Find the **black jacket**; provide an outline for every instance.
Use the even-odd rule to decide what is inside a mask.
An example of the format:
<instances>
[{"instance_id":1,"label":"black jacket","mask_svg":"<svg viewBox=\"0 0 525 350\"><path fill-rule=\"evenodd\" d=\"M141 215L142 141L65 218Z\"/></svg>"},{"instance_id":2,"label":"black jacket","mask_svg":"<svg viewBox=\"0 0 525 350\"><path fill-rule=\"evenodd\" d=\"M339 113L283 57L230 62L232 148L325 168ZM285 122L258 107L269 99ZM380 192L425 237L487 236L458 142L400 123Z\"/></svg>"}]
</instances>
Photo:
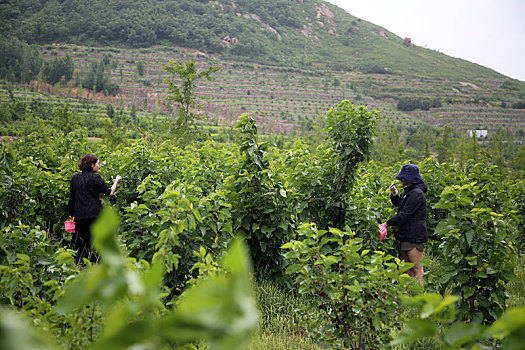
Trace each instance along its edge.
<instances>
[{"instance_id":1,"label":"black jacket","mask_svg":"<svg viewBox=\"0 0 525 350\"><path fill-rule=\"evenodd\" d=\"M102 205L99 196L101 192L108 196L112 191L98 173L94 172L82 172L74 175L73 176L70 183L70 194L68 206L69 215L73 216L77 219L90 219L95 218L99 215Z\"/></svg>"},{"instance_id":2,"label":"black jacket","mask_svg":"<svg viewBox=\"0 0 525 350\"><path fill-rule=\"evenodd\" d=\"M428 241L427 226L427 209L425 193L427 192L427 185L424 183L420 183L405 188L401 196L395 196L391 195L391 200L394 205L399 207L396 215L387 221L388 226L397 226L398 230L395 234L395 238L400 241L416 243L424 243Z\"/></svg>"}]
</instances>

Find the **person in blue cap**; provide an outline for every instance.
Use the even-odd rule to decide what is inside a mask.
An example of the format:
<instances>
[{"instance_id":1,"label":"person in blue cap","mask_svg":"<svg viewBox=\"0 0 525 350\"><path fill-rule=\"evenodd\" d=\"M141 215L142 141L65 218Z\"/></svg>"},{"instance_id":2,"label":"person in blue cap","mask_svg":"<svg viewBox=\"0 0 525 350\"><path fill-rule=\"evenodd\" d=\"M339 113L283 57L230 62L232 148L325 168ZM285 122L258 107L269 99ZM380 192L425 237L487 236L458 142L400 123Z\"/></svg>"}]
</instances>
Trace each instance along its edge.
<instances>
[{"instance_id":1,"label":"person in blue cap","mask_svg":"<svg viewBox=\"0 0 525 350\"><path fill-rule=\"evenodd\" d=\"M425 194L428 188L419 172L419 168L413 164L404 164L396 177L405 188L400 195L394 183L390 184L391 198L391 202L398 207L397 214L382 224L386 227L395 225L398 229L395 233L395 237L400 243L400 253L403 259L407 262L414 263L414 266L406 273L412 276L423 282L423 268L420 263L423 257L424 248L428 240L427 225L427 206Z\"/></svg>"}]
</instances>

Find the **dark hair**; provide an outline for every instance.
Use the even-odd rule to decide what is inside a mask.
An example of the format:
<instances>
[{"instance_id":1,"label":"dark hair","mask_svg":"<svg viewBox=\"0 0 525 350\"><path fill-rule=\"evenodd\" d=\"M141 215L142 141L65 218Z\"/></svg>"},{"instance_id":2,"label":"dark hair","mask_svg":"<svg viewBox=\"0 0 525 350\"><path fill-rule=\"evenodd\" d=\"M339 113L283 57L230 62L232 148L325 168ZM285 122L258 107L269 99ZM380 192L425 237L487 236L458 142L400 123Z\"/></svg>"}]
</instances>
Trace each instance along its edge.
<instances>
[{"instance_id":1,"label":"dark hair","mask_svg":"<svg viewBox=\"0 0 525 350\"><path fill-rule=\"evenodd\" d=\"M98 159L99 158L95 155L91 154L86 154L80 159L79 164L79 168L81 171L85 171L89 172L93 170L92 166L97 163Z\"/></svg>"}]
</instances>

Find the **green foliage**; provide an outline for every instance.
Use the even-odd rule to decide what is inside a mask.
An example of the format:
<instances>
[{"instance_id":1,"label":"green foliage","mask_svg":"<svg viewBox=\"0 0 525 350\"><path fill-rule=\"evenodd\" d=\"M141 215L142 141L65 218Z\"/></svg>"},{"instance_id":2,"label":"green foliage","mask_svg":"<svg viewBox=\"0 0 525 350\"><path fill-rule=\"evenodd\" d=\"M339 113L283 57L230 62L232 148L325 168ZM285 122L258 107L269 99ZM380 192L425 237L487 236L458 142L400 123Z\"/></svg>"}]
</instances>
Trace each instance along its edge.
<instances>
[{"instance_id":1,"label":"green foliage","mask_svg":"<svg viewBox=\"0 0 525 350\"><path fill-rule=\"evenodd\" d=\"M421 309L419 317L408 320L407 325L390 345L411 344L416 340L437 336L438 324L445 328L444 334L439 339L441 349L481 349L486 348L487 339L491 339L494 346L494 340L501 341L501 349L520 349L523 345L523 337L525 330L525 308L515 308L506 312L489 327L475 322L468 323L458 322L453 323L456 311L453 304L458 298L454 296L442 297L431 292L413 297L402 297L403 303ZM492 348L499 348L498 344Z\"/></svg>"},{"instance_id":2,"label":"green foliage","mask_svg":"<svg viewBox=\"0 0 525 350\"><path fill-rule=\"evenodd\" d=\"M61 81L66 82L66 83L72 79L74 72L74 65L71 57L68 53L65 57L55 58L51 61L45 62L42 69L42 77L45 82L53 85Z\"/></svg>"},{"instance_id":3,"label":"green foliage","mask_svg":"<svg viewBox=\"0 0 525 350\"><path fill-rule=\"evenodd\" d=\"M435 282L441 292L447 291L460 297L458 308L458 317L459 321L492 322L501 315L504 309L508 295L505 291L505 283L513 278L513 252L512 217L507 214L495 212L493 208L487 205L487 198L491 196L486 186L474 182L461 185L456 185L444 188L440 200L433 208L446 210L447 216L438 223L434 234L443 238L440 247L440 256L442 263Z\"/></svg>"},{"instance_id":4,"label":"green foliage","mask_svg":"<svg viewBox=\"0 0 525 350\"><path fill-rule=\"evenodd\" d=\"M431 108L437 108L441 107L441 103L439 99L432 100L424 98L401 98L397 103L397 108L402 111L412 111L418 109L427 111Z\"/></svg>"},{"instance_id":5,"label":"green foliage","mask_svg":"<svg viewBox=\"0 0 525 350\"><path fill-rule=\"evenodd\" d=\"M516 221L517 219L516 228L525 227L525 193L523 189L525 185L523 180L517 180L516 183L512 185L509 191L509 196L512 202L511 207L513 207L515 211ZM522 252L525 245L525 232L522 230L518 230L517 243L520 245L516 248L518 252Z\"/></svg>"},{"instance_id":6,"label":"green foliage","mask_svg":"<svg viewBox=\"0 0 525 350\"><path fill-rule=\"evenodd\" d=\"M63 107L59 107L55 108L54 113L55 113L54 124L56 125L56 129L62 131L66 135L80 128L80 123L79 119L77 115L71 112L69 102Z\"/></svg>"},{"instance_id":7,"label":"green foliage","mask_svg":"<svg viewBox=\"0 0 525 350\"><path fill-rule=\"evenodd\" d=\"M228 254L222 260L222 272L214 276L198 281L194 287L185 292L175 312L160 322L160 333L169 339L179 341L192 341L204 338L212 349L244 349L243 345L257 325L258 318L252 293L250 279L251 268L248 251L241 239L236 239L232 243Z\"/></svg>"},{"instance_id":8,"label":"green foliage","mask_svg":"<svg viewBox=\"0 0 525 350\"><path fill-rule=\"evenodd\" d=\"M163 45L171 47L187 47L207 53L221 54L230 58L311 69L331 67L345 71L370 66L370 62L382 69L374 71L415 76L439 77L451 81L478 82L482 83L481 79L502 79L502 75L491 70L459 59L454 59L435 51L415 46L408 49L403 43L403 39L389 32L387 38L372 33L379 33L377 25L360 20L327 2L316 4L306 1L267 0L255 6L252 1L229 1L219 0L213 3L191 0L151 0L123 2L98 0L88 1L72 0L66 2L48 1L37 7L25 2L8 2L2 6L1 31L6 36L17 36L24 42L45 44L70 42L79 45L113 46L139 48ZM508 80L503 89L514 94L524 90L522 82Z\"/></svg>"},{"instance_id":9,"label":"green foliage","mask_svg":"<svg viewBox=\"0 0 525 350\"><path fill-rule=\"evenodd\" d=\"M105 92L109 95L116 95L119 90L119 86L111 81L111 73L110 68L109 59L107 56L99 61L93 61L91 64L89 69L82 80L82 86L83 86L89 89L93 89L94 92Z\"/></svg>"},{"instance_id":10,"label":"green foliage","mask_svg":"<svg viewBox=\"0 0 525 350\"><path fill-rule=\"evenodd\" d=\"M333 337L333 347L359 343L386 345L394 334L386 330L403 326L396 301L400 294L406 294L402 272L409 267L393 257L397 254L392 233L380 244L376 226L396 210L388 203L388 186L402 163L363 163L369 153L377 114L344 102L329 113L323 135L316 135L315 141L299 139L282 151L261 142L254 119L244 114L237 123L238 146L207 141L179 147L177 141L160 142L160 137L112 143L109 138L94 142L87 139L85 130L68 132L67 126L76 125L77 116L70 105L41 111L40 132L0 144L0 301L32 318L33 324L56 339L60 346L75 348L125 348L142 342L169 349L190 341L226 347L247 337L247 327L241 326L254 322L254 315L231 303L234 297L224 293L247 281L227 282L229 276L239 275L230 263L221 263L228 247L236 246L234 236L246 236L249 252L260 276L280 275L285 267L302 285L289 279L289 286L299 291L311 313L298 314L289 339L297 339L299 344L311 344L300 335L307 329L315 330L316 340ZM515 227L523 222L523 183L504 176L498 167L466 161L463 165L437 162L430 157L418 164L428 187L429 235L426 264L428 288L458 295L458 316L488 315L486 322L492 322L508 301L505 289L520 233ZM63 233L69 180L76 171L79 157L87 152L97 154L101 160L100 176L108 180L117 175L124 177L115 195L108 199L122 216L122 224L117 232L118 220L105 212L95 243L102 255L101 263L79 272L73 261L75 252L67 249L71 235ZM192 300L208 294L213 301L205 333L184 328L208 320L206 309L193 304L184 315L174 316L189 290L204 285ZM326 215L336 204L341 208L340 229L328 228L335 219ZM200 339L172 338L175 324ZM100 112L112 117L113 126L118 125L121 114L108 108ZM30 112L13 98L6 109ZM361 342L352 335L346 336L345 330L362 332ZM60 314L55 307L60 297L67 311ZM300 222L316 222L318 228L305 224L296 229ZM230 332L237 334L228 341L222 333ZM223 320L214 317L232 308ZM285 260L281 255L283 243L288 255ZM323 282L326 289L320 290L315 281ZM229 325L229 321L242 323L238 327ZM240 296L238 302L252 303ZM468 298L474 284L474 298ZM338 310L339 319L329 310ZM215 324L221 333L213 333Z\"/></svg>"},{"instance_id":11,"label":"green foliage","mask_svg":"<svg viewBox=\"0 0 525 350\"><path fill-rule=\"evenodd\" d=\"M279 273L281 269L280 246L291 238L295 224L292 205L294 199L286 184L281 181L278 173L269 168L268 162L265 158L267 144L258 142L257 129L254 119L246 114L240 116L240 120L235 127L239 130L239 144L241 158L233 165L232 176L225 180L225 185L229 190L229 200L232 206L233 231L246 237L255 267L259 273Z\"/></svg>"},{"instance_id":12,"label":"green foliage","mask_svg":"<svg viewBox=\"0 0 525 350\"><path fill-rule=\"evenodd\" d=\"M379 65L367 65L362 68L362 69L364 73L369 74L387 74L392 73L387 69L386 68Z\"/></svg>"},{"instance_id":13,"label":"green foliage","mask_svg":"<svg viewBox=\"0 0 525 350\"><path fill-rule=\"evenodd\" d=\"M124 349L146 343L160 347L205 340L211 349L240 349L257 324L258 317L252 296L250 280L251 268L247 251L241 240L235 240L222 260L220 272L213 276L201 279L179 299L175 310L167 310L160 301L163 296L161 289L164 268L156 263L151 266L145 261L138 263L125 259L116 238L119 220L113 210L105 209L93 226L94 245L101 257L101 262L72 279L68 277L67 288L53 288L59 297L58 303L54 309L47 303L42 328L53 327L57 319L49 316L55 314L61 319L71 323L87 309L99 310L97 320L88 320L97 323L101 321L105 324L93 337L93 329L84 329L85 333L73 334L74 339L89 336L91 344L90 349ZM20 324L10 311L0 314L0 329L2 349L17 349L24 345L33 348L52 349L56 347L37 332L31 330L30 337L24 336L17 338L6 334L7 329L17 335L28 329ZM18 265L27 265L30 260L29 256L19 253L16 261L10 266L0 265L3 274L16 272L12 269ZM70 255L63 263L62 268L73 263ZM57 281L49 280L43 286L58 286ZM31 291L26 278L21 290ZM13 284L12 279L2 277L2 283ZM26 291L24 299L33 302L38 299L29 298ZM14 241L10 234L8 242ZM4 295L10 291L2 289ZM11 245L3 248L12 250Z\"/></svg>"},{"instance_id":14,"label":"green foliage","mask_svg":"<svg viewBox=\"0 0 525 350\"><path fill-rule=\"evenodd\" d=\"M519 101L517 102L513 104L512 103L512 108L519 109L525 109L525 102L523 101Z\"/></svg>"},{"instance_id":15,"label":"green foliage","mask_svg":"<svg viewBox=\"0 0 525 350\"><path fill-rule=\"evenodd\" d=\"M401 130L394 125L391 120L387 119L385 122L378 126L378 136L374 144L372 154L373 154L372 158L383 163L392 163L404 158L405 153L407 146L402 134Z\"/></svg>"},{"instance_id":16,"label":"green foliage","mask_svg":"<svg viewBox=\"0 0 525 350\"><path fill-rule=\"evenodd\" d=\"M397 338L389 345L408 344L426 337L433 337L437 331L437 327L436 323L441 323L448 324L454 321L455 315L455 308L454 304L459 297L451 296L442 297L441 295L433 293L427 293L411 297L402 296L403 304L413 307L421 308L421 312L418 318L409 319L406 326L398 334Z\"/></svg>"},{"instance_id":17,"label":"green foliage","mask_svg":"<svg viewBox=\"0 0 525 350\"><path fill-rule=\"evenodd\" d=\"M436 147L435 147L437 155L437 160L441 163L448 162L452 162L455 155L456 145L456 140L453 136L453 130L450 126L446 126L443 132L440 136L436 141Z\"/></svg>"},{"instance_id":18,"label":"green foliage","mask_svg":"<svg viewBox=\"0 0 525 350\"><path fill-rule=\"evenodd\" d=\"M178 114L175 120L175 124L174 131L177 137L182 138L188 138L192 132L195 132L194 127L194 123L197 116L191 109L197 108L197 112L202 109L201 105L196 105L195 86L195 80L203 78L212 81L211 73L219 71L221 67L211 66L204 70L199 71L193 59L188 62L180 63L170 60L169 64L161 66L164 70L181 80L180 86L177 86L178 81L172 80L165 78L164 80L168 85L168 94L165 98L165 100L176 102L179 106Z\"/></svg>"},{"instance_id":19,"label":"green foliage","mask_svg":"<svg viewBox=\"0 0 525 350\"><path fill-rule=\"evenodd\" d=\"M188 280L195 277L195 271L190 271L196 260L193 252L198 252L201 245L215 257L225 243L231 240L232 235L230 208L224 189L220 188L222 164L226 157L223 149L206 145L199 149L191 147L182 150L170 143L164 143L153 149L144 144L135 144L119 150L114 156L122 160L117 164L111 165L113 174L122 174L123 178L116 201L122 206L126 220L123 225L123 237L130 253L137 258L152 259L163 261L166 267L168 284L173 294L180 294L185 287ZM140 170L136 165L141 164Z\"/></svg>"},{"instance_id":20,"label":"green foliage","mask_svg":"<svg viewBox=\"0 0 525 350\"><path fill-rule=\"evenodd\" d=\"M39 54L37 49L20 40L16 37L6 36L3 33L0 39L0 51L2 54L0 57L0 78L15 82L28 82L33 79L39 74L43 61Z\"/></svg>"},{"instance_id":21,"label":"green foliage","mask_svg":"<svg viewBox=\"0 0 525 350\"><path fill-rule=\"evenodd\" d=\"M412 266L380 251L371 251L363 248L363 239L354 237L355 233L351 231L341 231L337 229L319 230L313 224L304 224L299 228L297 239L283 245L284 256L290 262L285 272L293 277L299 293L308 302L304 312L314 315L309 328L315 339L328 345L332 348L348 348L352 349L375 348L387 344L391 339L390 335L392 328L400 327L399 294L403 292L410 277L402 273ZM314 312L322 309L321 313Z\"/></svg>"},{"instance_id":22,"label":"green foliage","mask_svg":"<svg viewBox=\"0 0 525 350\"><path fill-rule=\"evenodd\" d=\"M143 62L141 61L140 60L137 64L137 74L138 72L139 76L143 76L145 71L145 67Z\"/></svg>"},{"instance_id":23,"label":"green foliage","mask_svg":"<svg viewBox=\"0 0 525 350\"><path fill-rule=\"evenodd\" d=\"M69 185L64 179L70 174L73 166L68 153L77 150L78 144L75 139L77 135L72 134L58 141L55 148L42 147L41 142L45 142L44 138L39 138L35 133L27 137L24 147L15 151L10 145L2 145L0 152L0 189L0 222L2 227L18 222L25 224L38 225L46 229L52 229L59 221L54 221L57 212L65 212L66 204L66 199L64 195ZM48 198L54 198L52 206L47 203Z\"/></svg>"},{"instance_id":24,"label":"green foliage","mask_svg":"<svg viewBox=\"0 0 525 350\"><path fill-rule=\"evenodd\" d=\"M38 350L44 350L57 349L58 347L47 337L42 333L37 332L28 325L28 322L15 312L4 307L0 307L0 348L7 350L25 349Z\"/></svg>"},{"instance_id":25,"label":"green foliage","mask_svg":"<svg viewBox=\"0 0 525 350\"><path fill-rule=\"evenodd\" d=\"M324 148L319 149L320 168L321 174L315 174L316 180L305 181L302 189L309 203L305 210L312 219L322 228L332 227L343 228L348 204L345 200L346 195L353 185L356 172L360 163L367 159L371 151L372 139L375 134L374 126L380 118L378 110L370 112L363 106L355 107L348 100L344 100L335 108L330 109L327 114L325 131L330 143L330 149Z\"/></svg>"}]
</instances>

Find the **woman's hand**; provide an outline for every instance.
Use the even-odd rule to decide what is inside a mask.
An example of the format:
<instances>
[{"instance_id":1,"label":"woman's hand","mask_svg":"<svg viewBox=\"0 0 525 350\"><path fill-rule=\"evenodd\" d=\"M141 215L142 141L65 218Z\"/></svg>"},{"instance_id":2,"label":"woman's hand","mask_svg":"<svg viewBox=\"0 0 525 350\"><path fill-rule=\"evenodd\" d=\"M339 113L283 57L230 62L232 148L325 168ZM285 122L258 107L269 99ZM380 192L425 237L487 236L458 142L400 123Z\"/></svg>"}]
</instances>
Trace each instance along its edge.
<instances>
[{"instance_id":1,"label":"woman's hand","mask_svg":"<svg viewBox=\"0 0 525 350\"><path fill-rule=\"evenodd\" d=\"M392 195L396 196L398 195L398 191L394 183L392 183L389 188L392 194Z\"/></svg>"},{"instance_id":2,"label":"woman's hand","mask_svg":"<svg viewBox=\"0 0 525 350\"><path fill-rule=\"evenodd\" d=\"M117 175L111 188L111 192L110 192L109 196L112 196L115 192L118 184L122 179L123 178L119 175Z\"/></svg>"}]
</instances>

